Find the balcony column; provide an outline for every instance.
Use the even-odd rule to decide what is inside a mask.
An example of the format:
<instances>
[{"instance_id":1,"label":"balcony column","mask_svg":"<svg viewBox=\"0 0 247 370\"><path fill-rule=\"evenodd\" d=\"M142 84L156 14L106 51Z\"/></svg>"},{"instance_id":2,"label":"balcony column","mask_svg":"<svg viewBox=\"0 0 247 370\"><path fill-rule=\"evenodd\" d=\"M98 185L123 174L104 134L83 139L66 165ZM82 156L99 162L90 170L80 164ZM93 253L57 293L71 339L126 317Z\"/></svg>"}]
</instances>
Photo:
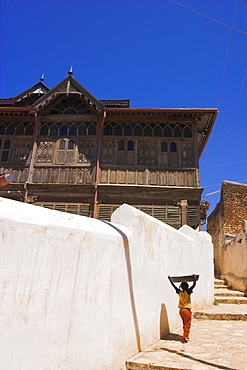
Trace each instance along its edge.
<instances>
[{"instance_id":1,"label":"balcony column","mask_svg":"<svg viewBox=\"0 0 247 370\"><path fill-rule=\"evenodd\" d=\"M186 200L181 200L180 204L181 208L181 221L182 225L183 225L187 224L187 220L188 208L188 201Z\"/></svg>"}]
</instances>

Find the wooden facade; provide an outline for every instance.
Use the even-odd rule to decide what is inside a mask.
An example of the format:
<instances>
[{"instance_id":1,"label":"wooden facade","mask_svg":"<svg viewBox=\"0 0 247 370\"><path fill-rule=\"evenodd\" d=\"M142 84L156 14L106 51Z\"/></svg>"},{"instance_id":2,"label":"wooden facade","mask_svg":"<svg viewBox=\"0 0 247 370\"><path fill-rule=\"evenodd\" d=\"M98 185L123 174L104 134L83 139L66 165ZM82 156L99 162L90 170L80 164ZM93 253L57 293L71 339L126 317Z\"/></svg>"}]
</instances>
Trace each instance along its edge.
<instances>
[{"instance_id":1,"label":"wooden facade","mask_svg":"<svg viewBox=\"0 0 247 370\"><path fill-rule=\"evenodd\" d=\"M71 71L66 78L51 90L44 85L43 80L14 98L0 99L0 172L14 174L14 182L0 189L0 195L50 208L72 213L109 220L112 212L123 203L127 203L177 228L184 224L197 227L205 217L204 206L201 202L201 194L203 190L200 186L199 167L199 159L215 121L218 111L213 109L130 108L130 100L98 100L73 78Z\"/></svg>"}]
</instances>

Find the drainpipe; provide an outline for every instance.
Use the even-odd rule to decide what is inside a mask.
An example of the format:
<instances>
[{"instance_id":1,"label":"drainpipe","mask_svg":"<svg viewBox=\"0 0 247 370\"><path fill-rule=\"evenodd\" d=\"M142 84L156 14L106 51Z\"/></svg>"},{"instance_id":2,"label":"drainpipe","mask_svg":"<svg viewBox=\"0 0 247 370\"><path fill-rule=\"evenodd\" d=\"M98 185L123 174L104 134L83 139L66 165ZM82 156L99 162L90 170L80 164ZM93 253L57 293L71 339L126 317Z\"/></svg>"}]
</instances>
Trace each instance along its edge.
<instances>
[{"instance_id":1,"label":"drainpipe","mask_svg":"<svg viewBox=\"0 0 247 370\"><path fill-rule=\"evenodd\" d=\"M36 155L37 147L37 139L38 135L39 123L38 119L37 112L35 112L35 123L34 136L34 140L33 145L32 152L29 169L27 179L25 183L24 182L25 196L25 203L27 203L28 191L28 186L27 188L28 183L32 182L34 168L34 164Z\"/></svg>"},{"instance_id":2,"label":"drainpipe","mask_svg":"<svg viewBox=\"0 0 247 370\"><path fill-rule=\"evenodd\" d=\"M102 137L102 132L106 115L106 111L104 111L102 120L100 126L99 133L98 148L97 155L96 170L95 174L94 193L94 203L93 214L93 218L97 218L97 212L98 194L98 190L99 172L100 156Z\"/></svg>"}]
</instances>

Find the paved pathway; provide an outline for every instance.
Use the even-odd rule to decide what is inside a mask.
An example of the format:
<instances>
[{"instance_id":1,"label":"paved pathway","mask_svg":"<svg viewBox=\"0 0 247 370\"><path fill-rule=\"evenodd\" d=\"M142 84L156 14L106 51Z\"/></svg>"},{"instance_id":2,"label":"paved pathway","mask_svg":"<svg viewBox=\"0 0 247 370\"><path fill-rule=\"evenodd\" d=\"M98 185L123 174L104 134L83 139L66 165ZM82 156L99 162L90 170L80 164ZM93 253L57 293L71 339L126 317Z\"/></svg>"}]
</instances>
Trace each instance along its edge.
<instances>
[{"instance_id":1,"label":"paved pathway","mask_svg":"<svg viewBox=\"0 0 247 370\"><path fill-rule=\"evenodd\" d=\"M189 343L182 343L182 328L175 332L167 335L164 339L160 340L150 347L134 356L129 360L127 368L132 370L147 369L162 369L205 370L209 369L242 370L247 370L247 321L239 321L205 320L194 319L192 323L190 339Z\"/></svg>"},{"instance_id":2,"label":"paved pathway","mask_svg":"<svg viewBox=\"0 0 247 370\"><path fill-rule=\"evenodd\" d=\"M230 298L228 303L224 303L217 305L195 312L191 328L190 341L187 343L182 343L182 326L176 331L169 334L145 350L137 354L127 361L127 369L132 370L159 370L163 369L172 370L209 370L213 369L236 370L247 370L247 306L244 301L240 304L234 304ZM218 296L221 296L223 287L216 287L218 292ZM229 291L229 296L237 294Z\"/></svg>"}]
</instances>

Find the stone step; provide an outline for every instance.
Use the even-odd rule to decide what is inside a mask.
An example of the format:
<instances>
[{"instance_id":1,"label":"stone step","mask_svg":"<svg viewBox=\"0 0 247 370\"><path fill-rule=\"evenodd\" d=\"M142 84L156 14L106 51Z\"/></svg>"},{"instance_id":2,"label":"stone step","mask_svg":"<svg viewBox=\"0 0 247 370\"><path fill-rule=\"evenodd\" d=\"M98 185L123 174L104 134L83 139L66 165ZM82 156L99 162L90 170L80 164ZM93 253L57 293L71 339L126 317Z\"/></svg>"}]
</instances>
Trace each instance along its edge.
<instances>
[{"instance_id":1,"label":"stone step","mask_svg":"<svg viewBox=\"0 0 247 370\"><path fill-rule=\"evenodd\" d=\"M226 285L224 280L219 279L215 279L214 282L215 285Z\"/></svg>"},{"instance_id":2,"label":"stone step","mask_svg":"<svg viewBox=\"0 0 247 370\"><path fill-rule=\"evenodd\" d=\"M222 304L247 304L247 297L231 297L217 296L216 298L219 304L221 303Z\"/></svg>"},{"instance_id":3,"label":"stone step","mask_svg":"<svg viewBox=\"0 0 247 370\"><path fill-rule=\"evenodd\" d=\"M193 316L193 318L203 320L224 320L231 321L229 320L240 321L247 321L247 310L245 306L246 305L232 303L234 304L226 303L228 304L221 304L208 307L198 310L194 311Z\"/></svg>"},{"instance_id":4,"label":"stone step","mask_svg":"<svg viewBox=\"0 0 247 370\"><path fill-rule=\"evenodd\" d=\"M215 289L214 296L231 297L244 297L244 293L239 291L236 291L228 289L217 289L216 291Z\"/></svg>"},{"instance_id":5,"label":"stone step","mask_svg":"<svg viewBox=\"0 0 247 370\"><path fill-rule=\"evenodd\" d=\"M214 285L214 289L217 289L215 290L220 289L228 289L228 286L226 285Z\"/></svg>"}]
</instances>

